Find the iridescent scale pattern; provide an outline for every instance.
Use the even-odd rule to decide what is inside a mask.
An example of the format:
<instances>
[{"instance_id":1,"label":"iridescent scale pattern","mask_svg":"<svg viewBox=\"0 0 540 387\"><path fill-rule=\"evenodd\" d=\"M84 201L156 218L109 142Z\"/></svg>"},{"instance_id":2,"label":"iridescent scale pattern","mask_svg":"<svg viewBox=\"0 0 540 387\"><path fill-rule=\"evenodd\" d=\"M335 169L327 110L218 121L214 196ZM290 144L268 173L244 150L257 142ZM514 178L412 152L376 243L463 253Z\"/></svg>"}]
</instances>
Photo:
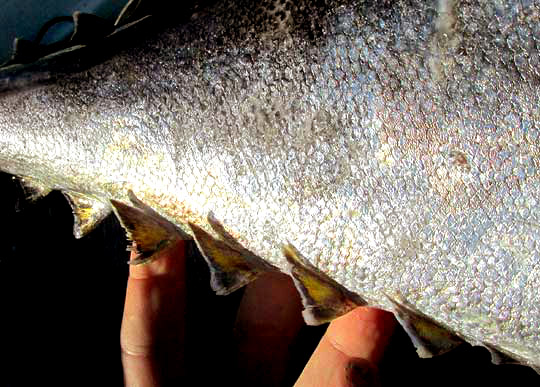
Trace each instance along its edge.
<instances>
[{"instance_id":1,"label":"iridescent scale pattern","mask_svg":"<svg viewBox=\"0 0 540 387\"><path fill-rule=\"evenodd\" d=\"M0 168L19 175L28 176L54 188L89 193L98 198L126 200L127 189L178 225L191 221L209 229L205 219L211 212L247 249L283 268L282 244L289 242L325 273L377 306L391 308L385 294L402 297L417 309L443 323L473 343L489 343L540 367L540 140L539 93L540 69L540 5L538 1L419 1L364 2L330 1L281 1L262 3L222 1L216 9L193 16L192 21L82 74L66 76L56 85L0 96Z\"/></svg>"}]
</instances>

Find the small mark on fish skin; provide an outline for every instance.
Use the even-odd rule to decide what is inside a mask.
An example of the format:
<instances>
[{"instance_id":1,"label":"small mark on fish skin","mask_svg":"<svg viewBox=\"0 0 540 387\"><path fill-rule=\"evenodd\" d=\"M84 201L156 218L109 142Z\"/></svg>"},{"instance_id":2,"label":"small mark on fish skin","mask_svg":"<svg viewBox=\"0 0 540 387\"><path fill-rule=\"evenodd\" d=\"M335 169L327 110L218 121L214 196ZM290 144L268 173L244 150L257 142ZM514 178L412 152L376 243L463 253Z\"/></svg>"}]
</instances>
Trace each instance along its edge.
<instances>
[{"instance_id":1,"label":"small mark on fish skin","mask_svg":"<svg viewBox=\"0 0 540 387\"><path fill-rule=\"evenodd\" d=\"M451 165L455 166L459 168L468 172L472 169L469 163L466 155L463 151L454 150L449 152L450 161Z\"/></svg>"}]
</instances>

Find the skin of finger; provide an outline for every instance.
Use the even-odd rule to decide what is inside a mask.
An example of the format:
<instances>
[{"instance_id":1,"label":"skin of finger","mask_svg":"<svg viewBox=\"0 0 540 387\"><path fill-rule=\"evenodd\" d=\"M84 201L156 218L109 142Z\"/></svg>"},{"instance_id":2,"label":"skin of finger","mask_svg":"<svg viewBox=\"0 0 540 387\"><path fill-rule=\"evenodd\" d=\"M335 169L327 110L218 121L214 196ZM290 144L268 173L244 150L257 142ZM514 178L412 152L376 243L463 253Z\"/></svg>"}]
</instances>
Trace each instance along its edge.
<instances>
[{"instance_id":1,"label":"skin of finger","mask_svg":"<svg viewBox=\"0 0 540 387\"><path fill-rule=\"evenodd\" d=\"M124 369L125 382L127 386L153 386L168 373L168 368L177 372L182 372L183 345L185 334L185 249L183 243L179 243L166 250L154 261L148 264L130 267L121 332L122 361ZM165 378L170 380L174 376L170 373ZM168 367L167 363L173 362L174 366ZM130 259L134 259L134 253Z\"/></svg>"},{"instance_id":2,"label":"skin of finger","mask_svg":"<svg viewBox=\"0 0 540 387\"><path fill-rule=\"evenodd\" d=\"M376 365L380 359L395 327L395 319L391 313L375 309L360 307L333 321L316 349L295 385L296 387L313 386L339 386L362 385L357 382L351 383L351 371L356 371L362 366L372 374L376 369ZM352 373L358 375L359 371ZM351 370L351 364L355 366Z\"/></svg>"},{"instance_id":3,"label":"skin of finger","mask_svg":"<svg viewBox=\"0 0 540 387\"><path fill-rule=\"evenodd\" d=\"M134 387L154 387L160 386L159 378L158 375L159 373L155 366L155 362L146 356L135 356L122 353L122 360L124 376L124 382L125 386Z\"/></svg>"},{"instance_id":4,"label":"skin of finger","mask_svg":"<svg viewBox=\"0 0 540 387\"><path fill-rule=\"evenodd\" d=\"M241 372L243 385L273 386L282 385L289 361L290 346L304 322L301 316L302 307L300 298L290 277L281 273L271 272L263 275L247 287L240 305L235 326L235 342L237 346L237 367Z\"/></svg>"},{"instance_id":5,"label":"skin of finger","mask_svg":"<svg viewBox=\"0 0 540 387\"><path fill-rule=\"evenodd\" d=\"M396 325L396 321L392 313L373 308L363 307L359 307L347 314L335 320L330 324L325 336L332 344L336 349L352 358L360 358L365 359L375 364L379 362L382 356Z\"/></svg>"}]
</instances>

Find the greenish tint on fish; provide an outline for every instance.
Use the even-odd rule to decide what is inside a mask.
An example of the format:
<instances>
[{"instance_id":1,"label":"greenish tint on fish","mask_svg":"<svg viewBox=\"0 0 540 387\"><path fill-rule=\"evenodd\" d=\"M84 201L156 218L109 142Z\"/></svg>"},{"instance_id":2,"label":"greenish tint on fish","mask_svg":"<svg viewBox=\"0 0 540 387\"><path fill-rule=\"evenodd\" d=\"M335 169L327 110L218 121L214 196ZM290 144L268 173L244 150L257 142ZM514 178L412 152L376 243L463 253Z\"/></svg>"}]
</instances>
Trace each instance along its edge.
<instances>
[{"instance_id":1,"label":"greenish tint on fish","mask_svg":"<svg viewBox=\"0 0 540 387\"><path fill-rule=\"evenodd\" d=\"M225 1L194 14L190 22L170 29L82 73L59 75L54 83L0 95L0 169L19 176L42 192L60 189L69 197L77 217L76 232L80 237L113 208L139 248L141 263L175 238L194 237L211 268L213 288L223 295L254 279L262 271L278 269L291 273L304 301L306 322L315 323L329 320L360 304L392 310L424 357L443 352L464 341L491 349L494 361L513 361L540 368L540 116L540 1L412 1L378 2L305 0L260 3Z\"/></svg>"}]
</instances>

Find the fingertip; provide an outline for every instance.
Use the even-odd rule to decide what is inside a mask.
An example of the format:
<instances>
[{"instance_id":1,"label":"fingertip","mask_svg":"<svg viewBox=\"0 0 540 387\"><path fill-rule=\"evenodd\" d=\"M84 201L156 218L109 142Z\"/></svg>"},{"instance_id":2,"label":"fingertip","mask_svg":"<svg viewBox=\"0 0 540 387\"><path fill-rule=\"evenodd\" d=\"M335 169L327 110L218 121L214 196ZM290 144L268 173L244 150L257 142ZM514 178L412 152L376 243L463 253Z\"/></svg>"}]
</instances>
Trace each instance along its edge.
<instances>
[{"instance_id":1,"label":"fingertip","mask_svg":"<svg viewBox=\"0 0 540 387\"><path fill-rule=\"evenodd\" d=\"M317 385L321 386L377 386L378 374L376 365L380 359L395 327L395 320L392 314L384 311L370 308L360 307L333 321L328 328L297 382L296 387Z\"/></svg>"},{"instance_id":2,"label":"fingertip","mask_svg":"<svg viewBox=\"0 0 540 387\"><path fill-rule=\"evenodd\" d=\"M343 353L352 358L360 358L368 360L373 363L378 363L382 356L385 348L394 330L396 322L392 313L378 309L366 307L360 307L333 321L330 325L325 335L332 344Z\"/></svg>"}]
</instances>

